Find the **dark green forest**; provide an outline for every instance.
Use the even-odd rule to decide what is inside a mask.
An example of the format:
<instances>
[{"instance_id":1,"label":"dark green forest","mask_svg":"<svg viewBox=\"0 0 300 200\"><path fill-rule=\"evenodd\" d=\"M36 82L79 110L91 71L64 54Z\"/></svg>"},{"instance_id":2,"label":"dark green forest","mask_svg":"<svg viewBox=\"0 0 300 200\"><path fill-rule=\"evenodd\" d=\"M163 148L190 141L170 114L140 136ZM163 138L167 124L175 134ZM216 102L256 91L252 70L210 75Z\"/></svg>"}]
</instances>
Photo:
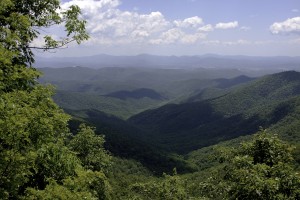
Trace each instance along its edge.
<instances>
[{"instance_id":1,"label":"dark green forest","mask_svg":"<svg viewBox=\"0 0 300 200\"><path fill-rule=\"evenodd\" d=\"M195 68L191 69L172 69L137 67L102 67L98 69L79 67L51 68L39 68L35 64L34 48L45 51L61 48L72 42L79 44L89 38L85 28L86 23L81 17L80 10L76 5L61 13L57 13L61 1L55 0L40 1L10 0L1 0L0 7L0 199L32 199L59 200L80 199L177 200L240 199L247 200L300 199L300 179L299 175L300 163L300 72L292 71L273 72L230 69ZM33 40L40 36L40 30L55 25L65 25L66 37L56 40L50 36L44 36L44 46L31 46Z\"/></svg>"}]
</instances>

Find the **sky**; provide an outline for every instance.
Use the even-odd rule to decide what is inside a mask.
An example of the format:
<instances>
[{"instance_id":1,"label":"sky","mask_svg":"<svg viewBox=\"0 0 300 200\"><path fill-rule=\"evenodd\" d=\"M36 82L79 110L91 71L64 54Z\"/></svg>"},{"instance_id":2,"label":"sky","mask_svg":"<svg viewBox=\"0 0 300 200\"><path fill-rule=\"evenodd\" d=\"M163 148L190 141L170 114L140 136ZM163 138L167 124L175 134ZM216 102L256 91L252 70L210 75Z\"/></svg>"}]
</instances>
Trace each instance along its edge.
<instances>
[{"instance_id":1,"label":"sky","mask_svg":"<svg viewBox=\"0 0 300 200\"><path fill-rule=\"evenodd\" d=\"M119 55L135 55L142 54L165 55L174 55L178 56L187 55L219 54L224 55L274 56L300 56L300 0L63 0L60 5L65 10L71 5L77 5L81 8L82 16L87 22L87 30L91 38L79 46L74 44L70 45L65 49L57 51L58 56L84 56L100 54ZM59 38L62 31L57 27L47 30L47 33ZM47 56L52 54L43 54ZM38 39L35 43L39 43Z\"/></svg>"}]
</instances>

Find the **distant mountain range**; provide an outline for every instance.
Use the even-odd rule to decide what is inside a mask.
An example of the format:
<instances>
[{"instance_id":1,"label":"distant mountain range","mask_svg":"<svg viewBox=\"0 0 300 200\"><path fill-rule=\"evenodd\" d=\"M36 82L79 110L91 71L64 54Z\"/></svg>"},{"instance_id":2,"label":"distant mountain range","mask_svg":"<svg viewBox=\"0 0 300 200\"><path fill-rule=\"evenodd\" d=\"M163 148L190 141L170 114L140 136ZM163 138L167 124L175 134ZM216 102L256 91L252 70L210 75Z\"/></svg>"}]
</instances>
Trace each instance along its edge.
<instances>
[{"instance_id":1,"label":"distant mountain range","mask_svg":"<svg viewBox=\"0 0 300 200\"><path fill-rule=\"evenodd\" d=\"M274 57L263 57L241 56L226 56L210 54L199 56L160 56L144 54L133 56L116 56L101 54L99 55L80 57L54 57L50 58L38 57L37 56L35 66L39 68L50 67L56 68L80 66L85 67L93 68L116 67L144 67L173 69L176 68L229 68L240 69L263 70L267 69L272 70L300 70L300 57L286 57L282 56Z\"/></svg>"},{"instance_id":2,"label":"distant mountain range","mask_svg":"<svg viewBox=\"0 0 300 200\"><path fill-rule=\"evenodd\" d=\"M124 91L118 91L111 93L110 93L104 96L106 96L116 98L124 100L128 98L138 99L147 98L159 100L164 99L160 94L155 91L151 89L144 88L140 88L132 91L128 91L122 90Z\"/></svg>"},{"instance_id":3,"label":"distant mountain range","mask_svg":"<svg viewBox=\"0 0 300 200\"><path fill-rule=\"evenodd\" d=\"M77 130L79 123L83 122L96 127L98 133L106 134L106 146L114 155L137 160L150 169L159 173L168 170L172 170L175 165L177 170L182 172L190 169L182 158L174 155L186 155L195 150L243 136L255 133L261 127L266 128L279 135L288 141L300 146L300 72L292 71L286 71L260 77L252 76L253 72L225 68L219 69L174 69L127 67L110 67L95 69L80 67L68 67L64 68L44 68L40 70L46 75L41 78L39 82L55 84L58 90L53 99L67 112L74 118L70 123L71 130ZM259 74L268 74L261 69ZM280 60L286 58L273 58Z\"/></svg>"}]
</instances>

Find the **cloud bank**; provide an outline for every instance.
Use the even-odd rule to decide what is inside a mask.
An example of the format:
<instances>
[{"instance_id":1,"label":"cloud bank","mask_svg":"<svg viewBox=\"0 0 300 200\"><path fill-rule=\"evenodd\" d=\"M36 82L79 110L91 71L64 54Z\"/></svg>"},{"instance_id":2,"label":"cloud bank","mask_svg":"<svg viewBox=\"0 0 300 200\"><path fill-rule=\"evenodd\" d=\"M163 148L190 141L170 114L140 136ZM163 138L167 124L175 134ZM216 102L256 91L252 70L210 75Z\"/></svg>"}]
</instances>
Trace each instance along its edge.
<instances>
[{"instance_id":1,"label":"cloud bank","mask_svg":"<svg viewBox=\"0 0 300 200\"><path fill-rule=\"evenodd\" d=\"M292 34L292 33L296 34L300 34L300 17L296 17L294 18L290 18L282 22L276 22L271 25L270 28L271 33L276 34Z\"/></svg>"},{"instance_id":2,"label":"cloud bank","mask_svg":"<svg viewBox=\"0 0 300 200\"><path fill-rule=\"evenodd\" d=\"M224 23L220 23L216 24L215 28L218 29L232 29L238 27L238 21L234 21L232 22Z\"/></svg>"},{"instance_id":3,"label":"cloud bank","mask_svg":"<svg viewBox=\"0 0 300 200\"><path fill-rule=\"evenodd\" d=\"M72 5L77 5L81 8L83 17L87 20L87 29L91 36L91 38L88 43L95 45L96 44L105 44L109 45L120 44L128 44L132 43L137 44L148 44L152 45L171 44L193 44L206 38L207 34L215 29L226 29L238 27L238 23L237 21L226 23L218 23L215 27L210 24L205 24L202 18L198 16L193 16L185 19L169 20L159 11L153 12L146 14L138 13L138 10L132 11L123 11L119 9L121 2L120 0L102 0L98 1L94 0L72 0L61 5L62 9L66 9Z\"/></svg>"}]
</instances>

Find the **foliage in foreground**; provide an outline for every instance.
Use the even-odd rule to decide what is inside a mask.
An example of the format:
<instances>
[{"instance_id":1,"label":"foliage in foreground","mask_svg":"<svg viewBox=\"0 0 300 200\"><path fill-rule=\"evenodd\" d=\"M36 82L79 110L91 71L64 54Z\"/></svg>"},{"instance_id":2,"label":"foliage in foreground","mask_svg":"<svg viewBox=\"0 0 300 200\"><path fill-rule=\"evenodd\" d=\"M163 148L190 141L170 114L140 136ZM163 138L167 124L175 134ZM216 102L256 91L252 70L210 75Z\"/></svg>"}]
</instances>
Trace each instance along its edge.
<instances>
[{"instance_id":1,"label":"foliage in foreground","mask_svg":"<svg viewBox=\"0 0 300 200\"><path fill-rule=\"evenodd\" d=\"M186 185L187 183L181 178L177 175L176 170L175 171L173 176L172 176L164 174L162 178L156 181L152 181L145 183L137 183L132 185L131 187L131 191L130 198L133 199L139 200L145 199L149 200L154 199L177 200L179 200L188 199L188 195L186 189Z\"/></svg>"},{"instance_id":2,"label":"foliage in foreground","mask_svg":"<svg viewBox=\"0 0 300 200\"><path fill-rule=\"evenodd\" d=\"M69 117L52 100L53 91L51 87L38 85L36 81L40 74L32 65L34 61L33 48L48 50L61 47L73 41L80 43L88 38L85 28L85 21L80 19L80 9L76 6L72 6L67 10L60 12L60 0L50 0L44 1L2 0L0 4L0 195L1 199L77 199L74 197L93 199L109 199L109 185L103 170L103 166L94 154L96 152L103 157L109 157L103 147L103 138L94 134L93 130L83 126L79 130L79 135L83 134L91 136L86 139L87 144L93 144L90 150L86 155L90 162L83 161L80 156L80 148L84 143L76 143L76 137L71 142L70 147L66 146L71 134L68 128ZM65 25L66 35L61 41L57 41L49 36L45 36L45 45L41 47L33 47L29 45L40 35L40 31L53 25L62 23ZM79 149L71 148L75 142ZM94 171L90 170L92 165Z\"/></svg>"},{"instance_id":3,"label":"foliage in foreground","mask_svg":"<svg viewBox=\"0 0 300 200\"><path fill-rule=\"evenodd\" d=\"M275 135L271 135L264 131L262 131L255 135L252 141L241 144L240 148L223 154L225 159L222 167L215 176L211 176L208 181L201 183L200 187L202 191L202 195L214 199L256 199L260 200L271 199L300 199L300 175L293 169L292 147L282 141Z\"/></svg>"}]
</instances>

